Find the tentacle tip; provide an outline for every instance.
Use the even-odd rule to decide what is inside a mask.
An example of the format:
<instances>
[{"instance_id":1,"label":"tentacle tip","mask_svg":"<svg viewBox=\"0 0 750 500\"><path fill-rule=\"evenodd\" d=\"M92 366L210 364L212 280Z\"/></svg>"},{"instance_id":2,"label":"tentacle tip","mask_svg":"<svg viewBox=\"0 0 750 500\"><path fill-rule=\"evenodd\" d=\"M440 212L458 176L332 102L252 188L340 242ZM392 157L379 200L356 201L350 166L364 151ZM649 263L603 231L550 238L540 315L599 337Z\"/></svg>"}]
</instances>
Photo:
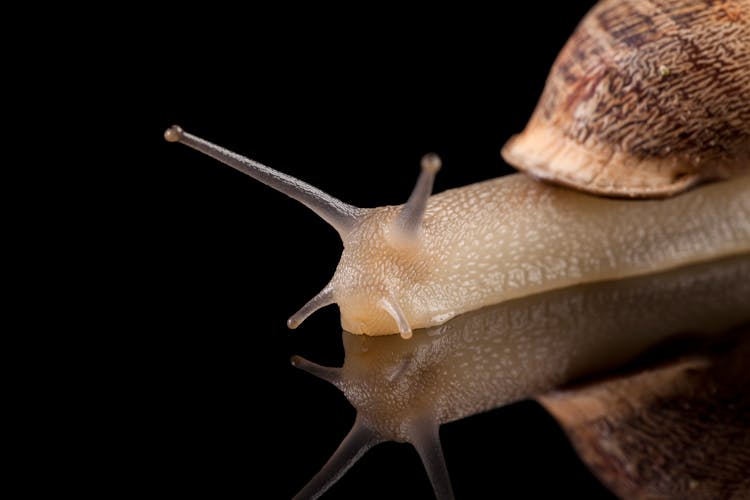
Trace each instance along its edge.
<instances>
[{"instance_id":1,"label":"tentacle tip","mask_svg":"<svg viewBox=\"0 0 750 500\"><path fill-rule=\"evenodd\" d=\"M301 325L302 321L297 318L293 316L288 319L287 318L286 324L288 328L293 330L297 328Z\"/></svg>"},{"instance_id":2,"label":"tentacle tip","mask_svg":"<svg viewBox=\"0 0 750 500\"><path fill-rule=\"evenodd\" d=\"M413 335L413 331L409 328L410 329L400 331L400 334L401 338L406 340L411 339Z\"/></svg>"},{"instance_id":3,"label":"tentacle tip","mask_svg":"<svg viewBox=\"0 0 750 500\"><path fill-rule=\"evenodd\" d=\"M164 133L164 137L166 141L171 142L178 142L182 138L184 133L182 128L178 125L174 125L167 129Z\"/></svg>"},{"instance_id":4,"label":"tentacle tip","mask_svg":"<svg viewBox=\"0 0 750 500\"><path fill-rule=\"evenodd\" d=\"M442 165L442 161L439 155L435 153L427 153L422 157L421 164L421 168L426 171L432 174L436 174L440 169Z\"/></svg>"},{"instance_id":5,"label":"tentacle tip","mask_svg":"<svg viewBox=\"0 0 750 500\"><path fill-rule=\"evenodd\" d=\"M297 355L292 355L290 358L290 364L295 368L305 371L314 375L321 376L320 371L324 370L328 370L328 367L324 367L308 360L301 356Z\"/></svg>"}]
</instances>

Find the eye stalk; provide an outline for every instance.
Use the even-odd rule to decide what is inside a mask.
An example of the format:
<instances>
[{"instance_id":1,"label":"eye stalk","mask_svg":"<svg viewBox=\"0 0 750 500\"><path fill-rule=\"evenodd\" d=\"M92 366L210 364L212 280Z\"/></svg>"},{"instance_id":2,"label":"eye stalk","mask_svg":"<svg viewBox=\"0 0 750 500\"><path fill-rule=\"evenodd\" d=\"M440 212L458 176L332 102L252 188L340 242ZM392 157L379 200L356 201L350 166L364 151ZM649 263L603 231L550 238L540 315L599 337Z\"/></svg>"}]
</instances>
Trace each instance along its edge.
<instances>
[{"instance_id":1,"label":"eye stalk","mask_svg":"<svg viewBox=\"0 0 750 500\"><path fill-rule=\"evenodd\" d=\"M164 138L169 142L178 142L203 153L295 199L310 209L336 229L343 238L349 233L366 210L345 203L310 185L291 176L284 174L253 160L228 150L184 131L181 127L174 125L165 131Z\"/></svg>"},{"instance_id":2,"label":"eye stalk","mask_svg":"<svg viewBox=\"0 0 750 500\"><path fill-rule=\"evenodd\" d=\"M403 206L395 223L401 237L417 241L424 217L428 200L431 195L435 178L437 173L440 169L442 164L440 157L434 153L429 153L424 155L421 161L421 171L416 184L407 202Z\"/></svg>"}]
</instances>

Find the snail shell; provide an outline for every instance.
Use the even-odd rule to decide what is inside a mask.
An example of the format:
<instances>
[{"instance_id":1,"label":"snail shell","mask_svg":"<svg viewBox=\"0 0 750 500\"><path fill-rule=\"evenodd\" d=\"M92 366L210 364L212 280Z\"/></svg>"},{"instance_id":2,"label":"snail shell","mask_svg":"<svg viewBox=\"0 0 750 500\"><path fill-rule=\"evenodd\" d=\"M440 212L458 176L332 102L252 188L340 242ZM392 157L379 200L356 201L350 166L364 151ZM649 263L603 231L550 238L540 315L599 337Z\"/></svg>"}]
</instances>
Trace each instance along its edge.
<instances>
[{"instance_id":1,"label":"snail shell","mask_svg":"<svg viewBox=\"0 0 750 500\"><path fill-rule=\"evenodd\" d=\"M602 0L586 15L554 63L538 105L524 132L510 139L501 152L506 161L531 175L600 195L633 197L660 197L674 195L702 182L731 177L750 168L750 0Z\"/></svg>"}]
</instances>

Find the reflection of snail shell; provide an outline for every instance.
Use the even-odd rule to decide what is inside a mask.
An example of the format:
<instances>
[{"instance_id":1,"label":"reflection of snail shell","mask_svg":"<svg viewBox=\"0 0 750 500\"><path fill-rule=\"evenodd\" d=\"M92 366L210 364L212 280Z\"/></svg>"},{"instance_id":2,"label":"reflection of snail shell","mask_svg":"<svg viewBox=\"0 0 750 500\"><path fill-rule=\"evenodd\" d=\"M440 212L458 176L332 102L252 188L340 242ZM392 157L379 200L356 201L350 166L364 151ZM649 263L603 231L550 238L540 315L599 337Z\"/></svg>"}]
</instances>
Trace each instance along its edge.
<instances>
[{"instance_id":1,"label":"reflection of snail shell","mask_svg":"<svg viewBox=\"0 0 750 500\"><path fill-rule=\"evenodd\" d=\"M689 0L604 0L595 6L583 20L558 57L550 73L542 96L526 129L507 143L502 155L511 164L535 176L598 194L635 197L669 196L708 180L730 177L750 167L750 2L746 0L705 1Z\"/></svg>"}]
</instances>

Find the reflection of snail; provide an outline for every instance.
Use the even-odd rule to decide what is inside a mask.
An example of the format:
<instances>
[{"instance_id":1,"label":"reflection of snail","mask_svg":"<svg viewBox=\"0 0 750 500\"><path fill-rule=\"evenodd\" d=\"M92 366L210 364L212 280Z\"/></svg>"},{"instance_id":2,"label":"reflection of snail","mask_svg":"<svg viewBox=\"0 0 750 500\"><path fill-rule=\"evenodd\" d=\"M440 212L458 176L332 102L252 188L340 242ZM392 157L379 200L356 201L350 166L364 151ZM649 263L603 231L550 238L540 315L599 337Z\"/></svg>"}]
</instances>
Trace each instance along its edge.
<instances>
[{"instance_id":1,"label":"reflection of snail","mask_svg":"<svg viewBox=\"0 0 750 500\"><path fill-rule=\"evenodd\" d=\"M299 493L299 498L315 497L332 484L370 447L382 441L411 442L419 452L439 498L450 498L451 488L438 437L439 425L520 400L545 393L569 381L616 369L650 348L685 333L712 336L750 320L750 253L651 275L566 288L513 300L459 316L445 324L417 332L409 343L395 337L357 337L344 332L345 360L342 368L321 367L296 356L293 364L335 384L358 411L353 429L320 473ZM741 478L746 469L738 469ZM601 412L609 409L596 407Z\"/></svg>"},{"instance_id":2,"label":"reflection of snail","mask_svg":"<svg viewBox=\"0 0 750 500\"><path fill-rule=\"evenodd\" d=\"M441 164L436 156L425 156L420 177L409 201L404 206L361 209L342 202L309 185L172 127L165 134L166 139L189 145L289 195L312 209L338 231L344 243L342 258L330 283L287 322L293 329L318 308L337 302L345 330L377 336L397 332L408 338L412 329L441 324L455 315L516 297L572 284L655 272L750 249L750 208L747 179L703 189L666 202L596 199L578 192L534 182L524 176L509 176L454 189L430 197L434 177ZM750 167L750 6L747 0L716 2L604 0L587 15L556 61L538 107L525 131L504 147L505 159L533 175L583 190L617 196L666 197L704 181L733 177Z\"/></svg>"}]
</instances>

